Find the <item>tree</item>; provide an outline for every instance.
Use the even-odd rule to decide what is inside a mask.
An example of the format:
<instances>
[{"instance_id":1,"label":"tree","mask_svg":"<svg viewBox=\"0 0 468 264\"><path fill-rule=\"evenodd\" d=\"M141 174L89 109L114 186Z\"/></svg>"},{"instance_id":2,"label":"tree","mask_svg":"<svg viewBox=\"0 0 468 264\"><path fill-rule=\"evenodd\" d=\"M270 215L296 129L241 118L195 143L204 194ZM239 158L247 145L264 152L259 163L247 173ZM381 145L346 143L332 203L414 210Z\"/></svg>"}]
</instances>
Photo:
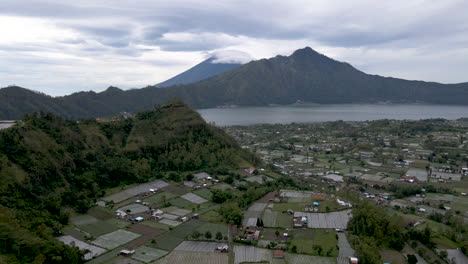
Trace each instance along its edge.
<instances>
[{"instance_id":1,"label":"tree","mask_svg":"<svg viewBox=\"0 0 468 264\"><path fill-rule=\"evenodd\" d=\"M215 238L217 239L215 240L222 240L223 238L223 237L222 233L218 231L216 234Z\"/></svg>"},{"instance_id":2,"label":"tree","mask_svg":"<svg viewBox=\"0 0 468 264\"><path fill-rule=\"evenodd\" d=\"M291 249L292 254L293 253L297 253L297 246L295 245L293 245Z\"/></svg>"},{"instance_id":3,"label":"tree","mask_svg":"<svg viewBox=\"0 0 468 264\"><path fill-rule=\"evenodd\" d=\"M192 236L191 234L192 238L195 238L196 239L200 237L201 236L200 232L199 232L195 230L192 234Z\"/></svg>"},{"instance_id":4,"label":"tree","mask_svg":"<svg viewBox=\"0 0 468 264\"><path fill-rule=\"evenodd\" d=\"M408 264L416 264L418 261L415 255L413 255L409 254L407 257Z\"/></svg>"},{"instance_id":5,"label":"tree","mask_svg":"<svg viewBox=\"0 0 468 264\"><path fill-rule=\"evenodd\" d=\"M210 231L206 231L205 234L205 238L207 239L211 239L212 237L212 233Z\"/></svg>"}]
</instances>

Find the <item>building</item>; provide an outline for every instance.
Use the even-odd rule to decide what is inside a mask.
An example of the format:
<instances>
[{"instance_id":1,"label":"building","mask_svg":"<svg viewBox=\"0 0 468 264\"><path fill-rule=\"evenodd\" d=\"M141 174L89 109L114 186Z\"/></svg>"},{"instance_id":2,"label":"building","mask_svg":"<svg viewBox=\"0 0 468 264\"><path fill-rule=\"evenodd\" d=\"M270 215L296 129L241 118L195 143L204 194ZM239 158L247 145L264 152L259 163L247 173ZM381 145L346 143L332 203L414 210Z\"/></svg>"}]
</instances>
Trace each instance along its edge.
<instances>
[{"instance_id":1,"label":"building","mask_svg":"<svg viewBox=\"0 0 468 264\"><path fill-rule=\"evenodd\" d=\"M273 257L276 258L282 259L286 256L284 256L284 251L282 250L275 250L273 253Z\"/></svg>"}]
</instances>

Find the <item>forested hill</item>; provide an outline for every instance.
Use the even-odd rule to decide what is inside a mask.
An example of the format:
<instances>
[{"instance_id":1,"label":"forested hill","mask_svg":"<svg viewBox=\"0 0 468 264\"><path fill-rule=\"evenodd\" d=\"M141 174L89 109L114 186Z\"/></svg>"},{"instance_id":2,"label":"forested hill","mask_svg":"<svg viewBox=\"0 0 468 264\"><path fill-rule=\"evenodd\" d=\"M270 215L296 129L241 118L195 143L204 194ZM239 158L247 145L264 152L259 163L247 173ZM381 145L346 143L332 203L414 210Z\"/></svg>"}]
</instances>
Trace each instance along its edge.
<instances>
[{"instance_id":1,"label":"forested hill","mask_svg":"<svg viewBox=\"0 0 468 264\"><path fill-rule=\"evenodd\" d=\"M122 112L133 112L143 109L150 109L154 104L161 103L173 97L179 97L194 108L207 108L225 105L258 106L273 104L290 104L299 101L315 103L362 103L389 102L408 103L421 102L437 104L468 104L468 83L452 84L443 84L432 82L410 81L367 74L356 69L349 64L331 59L307 47L296 51L290 57L282 56L250 62L234 69L196 83L159 88L151 87L126 91L111 87L102 93L82 92L67 96L54 98L18 87L0 88L0 119L19 119L25 112L45 110L70 118L113 115Z\"/></svg>"},{"instance_id":2,"label":"forested hill","mask_svg":"<svg viewBox=\"0 0 468 264\"><path fill-rule=\"evenodd\" d=\"M133 118L118 118L104 122L98 122L94 119L75 121L66 120L61 117L50 114L30 114L11 128L0 131L0 263L81 263L81 253L56 241L53 237L67 223L70 210L84 212L94 204L96 198L104 195L103 189L136 182L143 182L157 178L163 178L167 181L178 181L183 173L218 168L226 168L250 161L255 161L253 155L239 148L236 142L221 130L208 124L194 111L179 101L174 101L151 110L139 113Z\"/></svg>"}]
</instances>

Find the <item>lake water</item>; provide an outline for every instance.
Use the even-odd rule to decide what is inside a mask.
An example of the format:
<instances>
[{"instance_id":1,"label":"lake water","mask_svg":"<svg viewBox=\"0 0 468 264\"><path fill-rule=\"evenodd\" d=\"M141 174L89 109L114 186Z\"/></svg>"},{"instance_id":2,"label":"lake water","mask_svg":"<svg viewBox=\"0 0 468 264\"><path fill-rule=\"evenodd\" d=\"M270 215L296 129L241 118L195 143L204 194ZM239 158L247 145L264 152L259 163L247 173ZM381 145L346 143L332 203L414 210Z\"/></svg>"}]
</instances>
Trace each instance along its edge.
<instances>
[{"instance_id":1,"label":"lake water","mask_svg":"<svg viewBox=\"0 0 468 264\"><path fill-rule=\"evenodd\" d=\"M203 109L198 111L207 122L212 122L219 126L241 125L264 124L288 124L293 122L300 123L334 121L338 120L349 121L360 121L384 119L407 120L414 120L434 118L443 118L452 120L464 117L468 117L468 106L429 105L385 104L334 104L329 105L292 105L288 106L256 107L222 108Z\"/></svg>"}]
</instances>

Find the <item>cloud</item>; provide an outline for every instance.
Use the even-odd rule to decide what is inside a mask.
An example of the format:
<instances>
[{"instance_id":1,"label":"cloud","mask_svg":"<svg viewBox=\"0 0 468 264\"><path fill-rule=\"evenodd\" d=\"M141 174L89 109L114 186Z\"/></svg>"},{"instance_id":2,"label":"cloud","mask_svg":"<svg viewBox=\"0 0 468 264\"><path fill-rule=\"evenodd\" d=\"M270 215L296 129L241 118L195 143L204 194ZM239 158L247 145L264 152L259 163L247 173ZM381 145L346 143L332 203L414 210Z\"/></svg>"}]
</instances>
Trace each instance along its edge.
<instances>
[{"instance_id":1,"label":"cloud","mask_svg":"<svg viewBox=\"0 0 468 264\"><path fill-rule=\"evenodd\" d=\"M157 83L181 72L204 59L207 54L216 54L218 62L248 62L251 58L246 53L257 59L272 57L278 54L288 55L297 49L309 46L326 55L342 61L347 61L359 69L370 73L404 78L453 83L467 81L465 70L468 66L468 54L466 46L468 39L467 1L459 0L432 1L428 0L396 0L392 1L358 0L351 1L343 0L248 0L240 2L233 0L218 1L196 0L141 0L137 1L113 0L77 0L73 1L53 0L1 0L0 5L0 62L8 61L8 65L0 63L0 86L14 83L55 95L60 95L84 89L102 90L111 85L127 88Z\"/></svg>"},{"instance_id":2,"label":"cloud","mask_svg":"<svg viewBox=\"0 0 468 264\"><path fill-rule=\"evenodd\" d=\"M210 53L210 57L214 57L213 64L219 63L238 64L244 64L249 62L253 59L248 53L236 50L221 50Z\"/></svg>"}]
</instances>

